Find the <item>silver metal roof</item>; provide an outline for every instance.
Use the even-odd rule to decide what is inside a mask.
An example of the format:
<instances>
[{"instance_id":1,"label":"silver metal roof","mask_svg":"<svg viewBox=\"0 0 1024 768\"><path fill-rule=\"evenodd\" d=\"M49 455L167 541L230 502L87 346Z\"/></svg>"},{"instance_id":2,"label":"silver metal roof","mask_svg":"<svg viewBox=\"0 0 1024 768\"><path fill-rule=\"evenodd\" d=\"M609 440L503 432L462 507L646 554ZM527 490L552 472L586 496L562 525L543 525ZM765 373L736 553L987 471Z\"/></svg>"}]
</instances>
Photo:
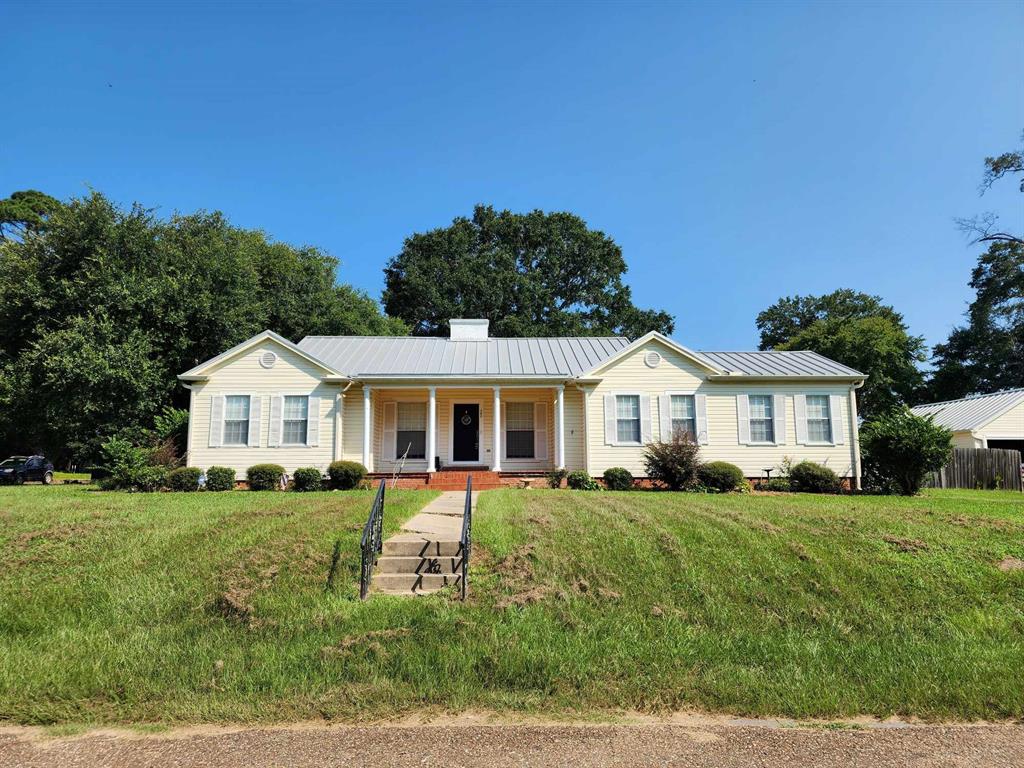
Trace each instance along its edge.
<instances>
[{"instance_id":1,"label":"silver metal roof","mask_svg":"<svg viewBox=\"0 0 1024 768\"><path fill-rule=\"evenodd\" d=\"M922 416L933 415L935 423L953 431L968 431L981 427L1024 400L1024 387L988 394L976 395L961 399L914 406L911 411Z\"/></svg>"},{"instance_id":2,"label":"silver metal roof","mask_svg":"<svg viewBox=\"0 0 1024 768\"><path fill-rule=\"evenodd\" d=\"M433 337L336 337L312 336L300 340L299 348L352 377L387 376L449 376L456 375L486 377L518 376L523 377L574 377L590 369L628 345L628 339L619 337L499 338L491 338L485 341L462 341Z\"/></svg>"},{"instance_id":3,"label":"silver metal roof","mask_svg":"<svg viewBox=\"0 0 1024 768\"><path fill-rule=\"evenodd\" d=\"M308 336L299 342L299 348L331 367L353 378L460 376L485 377L576 377L589 371L628 346L630 340L620 337L490 338L485 341L461 341L438 337ZM703 352L699 354L725 372L754 376L821 377L860 378L863 374L812 352Z\"/></svg>"},{"instance_id":4,"label":"silver metal roof","mask_svg":"<svg viewBox=\"0 0 1024 768\"><path fill-rule=\"evenodd\" d=\"M851 378L865 377L862 373L811 351L759 351L737 352L708 352L704 351L700 353L716 366L727 371L752 376L844 377Z\"/></svg>"}]
</instances>

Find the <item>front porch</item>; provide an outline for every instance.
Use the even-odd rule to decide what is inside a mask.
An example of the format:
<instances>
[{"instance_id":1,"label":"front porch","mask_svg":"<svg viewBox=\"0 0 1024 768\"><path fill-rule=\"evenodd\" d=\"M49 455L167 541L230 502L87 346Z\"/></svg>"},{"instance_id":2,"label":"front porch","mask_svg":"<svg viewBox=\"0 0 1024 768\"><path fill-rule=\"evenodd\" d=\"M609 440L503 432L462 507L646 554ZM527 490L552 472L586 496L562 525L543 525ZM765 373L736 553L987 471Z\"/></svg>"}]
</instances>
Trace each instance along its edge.
<instances>
[{"instance_id":1,"label":"front porch","mask_svg":"<svg viewBox=\"0 0 1024 768\"><path fill-rule=\"evenodd\" d=\"M565 444L564 387L547 385L436 386L364 385L362 389L362 462L374 476L391 476L399 469L403 477L425 476L428 485L453 483L460 480L451 473L462 473L461 487L465 487L465 472L487 472L495 477L480 477L481 482L494 483L505 473L541 475L565 465ZM430 483L437 472L445 475Z\"/></svg>"}]
</instances>

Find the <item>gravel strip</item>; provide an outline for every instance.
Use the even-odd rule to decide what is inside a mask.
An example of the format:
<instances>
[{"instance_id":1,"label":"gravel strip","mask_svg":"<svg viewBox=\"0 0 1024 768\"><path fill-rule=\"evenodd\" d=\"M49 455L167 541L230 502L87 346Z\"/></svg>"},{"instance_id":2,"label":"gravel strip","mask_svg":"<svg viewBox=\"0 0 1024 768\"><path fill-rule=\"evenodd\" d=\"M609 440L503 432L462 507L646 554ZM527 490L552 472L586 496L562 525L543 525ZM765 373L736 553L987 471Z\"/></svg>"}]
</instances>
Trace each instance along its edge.
<instances>
[{"instance_id":1,"label":"gravel strip","mask_svg":"<svg viewBox=\"0 0 1024 768\"><path fill-rule=\"evenodd\" d=\"M0 765L30 768L141 768L145 766L201 766L211 768L291 768L302 766L358 768L443 766L453 768L518 766L588 768L596 766L778 767L788 768L854 766L913 768L925 766L1024 767L1024 725L917 726L902 728L794 728L715 724L697 727L673 725L541 725L415 726L260 728L164 736L142 736L102 733L70 738L42 739L12 728L0 733Z\"/></svg>"}]
</instances>

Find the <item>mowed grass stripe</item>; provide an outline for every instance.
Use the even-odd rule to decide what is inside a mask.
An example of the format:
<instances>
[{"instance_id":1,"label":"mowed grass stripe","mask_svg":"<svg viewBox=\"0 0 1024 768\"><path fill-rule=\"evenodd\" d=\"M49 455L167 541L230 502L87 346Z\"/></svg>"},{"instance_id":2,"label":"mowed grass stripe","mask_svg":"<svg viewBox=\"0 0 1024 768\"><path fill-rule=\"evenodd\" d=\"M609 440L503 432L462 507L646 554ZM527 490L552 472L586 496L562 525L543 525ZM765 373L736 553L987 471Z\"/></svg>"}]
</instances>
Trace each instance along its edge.
<instances>
[{"instance_id":1,"label":"mowed grass stripe","mask_svg":"<svg viewBox=\"0 0 1024 768\"><path fill-rule=\"evenodd\" d=\"M814 717L893 714L965 719L1024 716L1024 573L996 567L1006 556L1024 557L1024 504L1018 494L988 492L931 492L919 498L774 496L502 491L482 493L474 523L475 545L469 604L444 595L417 599L379 596L357 601L358 539L373 494L104 494L79 487L0 489L0 604L0 719L26 723L265 722L321 717L361 720L413 711L475 708L585 715L620 709L662 710L695 707L745 714ZM422 506L432 494L399 491L389 495L388 532ZM331 548L341 536L344 555L337 593L323 591Z\"/></svg>"}]
</instances>

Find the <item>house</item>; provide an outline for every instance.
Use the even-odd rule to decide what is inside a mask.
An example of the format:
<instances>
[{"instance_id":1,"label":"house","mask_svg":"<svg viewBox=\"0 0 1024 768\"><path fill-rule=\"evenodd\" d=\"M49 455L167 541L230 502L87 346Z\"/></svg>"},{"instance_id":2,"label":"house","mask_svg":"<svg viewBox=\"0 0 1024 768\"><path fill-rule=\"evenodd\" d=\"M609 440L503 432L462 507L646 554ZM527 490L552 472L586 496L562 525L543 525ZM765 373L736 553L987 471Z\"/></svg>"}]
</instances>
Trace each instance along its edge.
<instances>
[{"instance_id":1,"label":"house","mask_svg":"<svg viewBox=\"0 0 1024 768\"><path fill-rule=\"evenodd\" d=\"M439 483L438 471L488 471L484 483L508 482L562 468L598 475L618 465L643 478L644 444L686 429L700 445L703 459L734 462L753 479L787 459L823 462L856 487L860 474L855 390L864 382L864 374L809 351L695 352L654 331L632 342L622 337L492 338L486 320L452 319L449 337L305 337L297 345L268 330L178 376L191 391L188 460L190 466L228 465L241 473L255 463L274 462L291 472L302 466L326 467L337 458L362 462L372 474L388 475L401 466L403 478Z\"/></svg>"},{"instance_id":2,"label":"house","mask_svg":"<svg viewBox=\"0 0 1024 768\"><path fill-rule=\"evenodd\" d=\"M911 409L916 415L933 417L935 423L953 431L953 445L958 448L997 448L1017 450L1024 454L1024 387L988 394L977 395L956 400L920 405Z\"/></svg>"}]
</instances>

